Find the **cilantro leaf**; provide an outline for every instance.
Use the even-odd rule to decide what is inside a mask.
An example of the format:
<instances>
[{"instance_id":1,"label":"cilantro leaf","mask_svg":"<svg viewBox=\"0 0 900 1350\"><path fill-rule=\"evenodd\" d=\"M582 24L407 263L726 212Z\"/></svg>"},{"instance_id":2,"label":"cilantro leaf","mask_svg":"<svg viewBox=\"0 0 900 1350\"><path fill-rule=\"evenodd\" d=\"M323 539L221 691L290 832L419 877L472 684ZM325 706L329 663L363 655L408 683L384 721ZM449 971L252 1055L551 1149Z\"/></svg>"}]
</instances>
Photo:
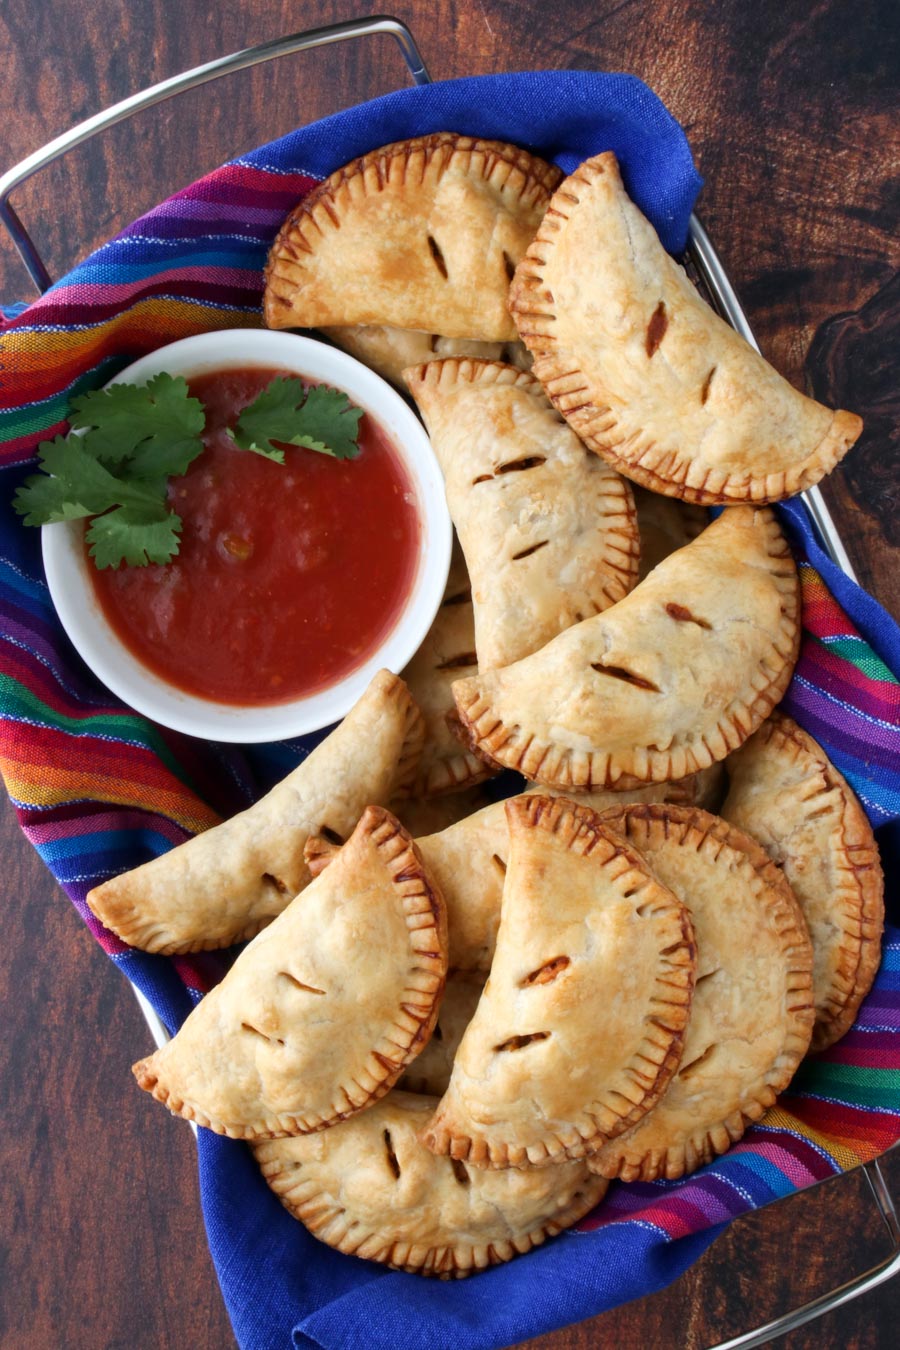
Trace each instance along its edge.
<instances>
[{"instance_id":1,"label":"cilantro leaf","mask_svg":"<svg viewBox=\"0 0 900 1350\"><path fill-rule=\"evenodd\" d=\"M182 522L179 516L160 502L156 507L128 505L120 507L95 517L86 533L91 555L98 569L117 567L123 563L133 566L143 566L149 563L166 564L178 553Z\"/></svg>"},{"instance_id":2,"label":"cilantro leaf","mask_svg":"<svg viewBox=\"0 0 900 1350\"><path fill-rule=\"evenodd\" d=\"M306 390L301 380L293 377L276 377L256 399L242 411L234 429L227 432L238 447L284 463L284 453L271 442L275 441L308 448L340 459L355 458L359 453L357 441L362 410L353 406L346 394L323 385L315 385Z\"/></svg>"},{"instance_id":3,"label":"cilantro leaf","mask_svg":"<svg viewBox=\"0 0 900 1350\"><path fill-rule=\"evenodd\" d=\"M118 466L132 478L182 475L203 448L201 437L206 419L204 406L198 399L190 397L186 380L162 372L143 386L117 384L79 396L72 400L71 428L86 431L85 448L96 458L111 466Z\"/></svg>"},{"instance_id":4,"label":"cilantro leaf","mask_svg":"<svg viewBox=\"0 0 900 1350\"><path fill-rule=\"evenodd\" d=\"M51 478L40 475L30 476L16 494L13 504L16 511L24 516L26 524L37 525L63 519L74 519L103 512L113 505L150 504L159 498L159 492L150 485L123 481L111 473L83 445L83 437L58 437L52 441L42 443L37 451L42 467Z\"/></svg>"}]
</instances>

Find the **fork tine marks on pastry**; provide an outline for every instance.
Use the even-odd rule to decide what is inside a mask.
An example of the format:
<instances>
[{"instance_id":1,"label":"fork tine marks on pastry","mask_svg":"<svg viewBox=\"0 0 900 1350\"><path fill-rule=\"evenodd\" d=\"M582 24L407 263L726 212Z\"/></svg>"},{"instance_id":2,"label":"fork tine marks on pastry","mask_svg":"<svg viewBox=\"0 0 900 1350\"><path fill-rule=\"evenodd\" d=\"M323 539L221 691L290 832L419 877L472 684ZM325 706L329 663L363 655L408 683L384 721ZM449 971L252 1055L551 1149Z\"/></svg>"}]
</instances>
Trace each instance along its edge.
<instances>
[{"instance_id":1,"label":"fork tine marks on pastry","mask_svg":"<svg viewBox=\"0 0 900 1350\"><path fill-rule=\"evenodd\" d=\"M863 426L856 414L827 409L798 392L702 300L679 265L664 250L654 230L625 193L615 155L608 151L582 163L557 191L535 239L516 271L509 302L520 334L535 356L534 370L552 400L581 438L624 474L654 491L705 504L778 501L813 485L829 472L857 439Z\"/></svg>"},{"instance_id":2,"label":"fork tine marks on pastry","mask_svg":"<svg viewBox=\"0 0 900 1350\"><path fill-rule=\"evenodd\" d=\"M448 1089L422 1139L430 1149L484 1167L538 1166L585 1156L641 1118L660 1097L678 1065L692 997L695 968L692 930L685 906L657 882L638 855L602 827L596 814L563 798L522 796L507 803L510 845L497 943L489 980L458 1049ZM619 998L606 1001L605 990L619 987ZM622 991L621 971L628 970L628 995Z\"/></svg>"}]
</instances>

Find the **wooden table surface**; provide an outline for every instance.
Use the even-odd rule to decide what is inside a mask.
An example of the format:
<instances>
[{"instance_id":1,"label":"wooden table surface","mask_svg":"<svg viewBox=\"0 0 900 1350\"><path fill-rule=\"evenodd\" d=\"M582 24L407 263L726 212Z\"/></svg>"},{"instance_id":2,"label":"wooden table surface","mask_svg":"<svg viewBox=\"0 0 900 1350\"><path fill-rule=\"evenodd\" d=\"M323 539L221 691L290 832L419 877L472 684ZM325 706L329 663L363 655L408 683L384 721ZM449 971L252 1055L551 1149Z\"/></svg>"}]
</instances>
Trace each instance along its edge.
<instances>
[{"instance_id":1,"label":"wooden table surface","mask_svg":"<svg viewBox=\"0 0 900 1350\"><path fill-rule=\"evenodd\" d=\"M898 318L896 218L897 121L891 117L898 31L893 4L871 0L793 4L780 0L593 0L442 0L422 6L398 0L392 11L411 24L434 78L529 68L602 68L634 72L654 87L686 128L706 184L699 207L767 355L794 383L864 415L867 431L824 489L861 580L894 614L900 612L900 529L896 383L889 375ZM2 1350L225 1347L235 1344L210 1264L199 1211L192 1134L135 1090L128 1068L151 1042L129 988L94 944L4 808L1 821L6 943L0 966L0 998L5 1020L0 1078L4 1116L0 1202L4 1222L0 1336ZM378 38L284 61L183 97L115 130L22 189L15 200L56 275L144 208L221 162L298 124L403 84L404 72L390 39ZM293 4L251 0L216 7L201 0L6 0L0 12L5 168L73 123L131 92L208 59L292 31L374 12L358 0ZM702 1347L767 1319L872 1265L888 1248L861 1174L852 1174L736 1222L698 1265L667 1291L532 1343L544 1350L595 1346ZM790 1350L894 1346L898 1289L890 1285L786 1339ZM28 279L6 240L0 242L0 296L29 298ZM885 1166L895 1194L900 1190L900 1158L894 1153Z\"/></svg>"}]
</instances>

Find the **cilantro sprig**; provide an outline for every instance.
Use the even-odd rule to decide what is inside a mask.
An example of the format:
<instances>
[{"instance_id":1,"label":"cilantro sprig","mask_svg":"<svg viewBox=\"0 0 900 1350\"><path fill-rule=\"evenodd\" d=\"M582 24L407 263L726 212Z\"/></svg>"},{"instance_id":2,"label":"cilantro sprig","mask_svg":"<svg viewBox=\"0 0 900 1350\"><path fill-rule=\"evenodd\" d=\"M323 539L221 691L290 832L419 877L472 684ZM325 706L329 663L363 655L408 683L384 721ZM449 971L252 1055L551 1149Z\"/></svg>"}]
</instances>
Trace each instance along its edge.
<instances>
[{"instance_id":1,"label":"cilantro sprig","mask_svg":"<svg viewBox=\"0 0 900 1350\"><path fill-rule=\"evenodd\" d=\"M97 568L165 564L178 554L183 521L167 502L168 478L182 475L202 451L206 416L202 402L190 396L186 380L162 372L143 386L121 383L73 399L69 419L73 434L40 444L37 451L42 472L27 478L12 502L27 526L92 517L85 537ZM277 376L241 414L228 434L237 446L283 464L285 454L273 441L305 447L343 460L356 457L361 409L353 407L345 393L319 385L306 389L300 379Z\"/></svg>"},{"instance_id":2,"label":"cilantro sprig","mask_svg":"<svg viewBox=\"0 0 900 1350\"><path fill-rule=\"evenodd\" d=\"M322 385L311 386L307 391L300 379L293 377L276 377L251 405L243 410L234 429L227 432L240 448L251 451L283 464L284 452L272 443L276 441L306 448L341 459L354 459L359 453L357 441L362 410L353 406L345 393Z\"/></svg>"}]
</instances>

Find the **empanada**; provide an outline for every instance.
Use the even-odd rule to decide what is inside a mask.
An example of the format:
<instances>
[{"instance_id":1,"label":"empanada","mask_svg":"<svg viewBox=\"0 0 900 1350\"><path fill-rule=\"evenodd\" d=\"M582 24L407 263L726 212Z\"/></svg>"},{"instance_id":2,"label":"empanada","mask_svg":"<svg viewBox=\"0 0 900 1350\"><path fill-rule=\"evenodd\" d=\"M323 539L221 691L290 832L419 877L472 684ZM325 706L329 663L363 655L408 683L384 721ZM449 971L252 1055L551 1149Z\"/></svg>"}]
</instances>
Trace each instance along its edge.
<instances>
[{"instance_id":1,"label":"empanada","mask_svg":"<svg viewBox=\"0 0 900 1350\"><path fill-rule=\"evenodd\" d=\"M639 545L633 500L629 484L588 450L552 408L534 376L501 363L450 358L406 371L405 379L424 419L445 478L447 500L471 577L478 665L482 672L511 664L542 646L562 630L605 609L627 594L637 579Z\"/></svg>"},{"instance_id":2,"label":"empanada","mask_svg":"<svg viewBox=\"0 0 900 1350\"><path fill-rule=\"evenodd\" d=\"M695 967L692 929L685 906L658 882L637 853L600 825L597 814L562 799L523 795L507 804L510 850L496 949L488 983L456 1054L449 1087L422 1138L431 1150L480 1166L511 1167L537 1166L585 1156L639 1120L661 1096L678 1064L690 1009Z\"/></svg>"},{"instance_id":3,"label":"empanada","mask_svg":"<svg viewBox=\"0 0 900 1350\"><path fill-rule=\"evenodd\" d=\"M264 318L270 328L385 324L450 337L506 342L518 337L506 305L510 280L563 174L553 166L511 145L444 132L384 146L341 168L306 196L285 221L270 253L265 275Z\"/></svg>"},{"instance_id":4,"label":"empanada","mask_svg":"<svg viewBox=\"0 0 900 1350\"><path fill-rule=\"evenodd\" d=\"M693 542L669 556L626 597L604 613L567 629L541 650L506 669L487 671L453 685L459 715L471 748L495 764L520 770L529 778L558 788L628 787L680 778L707 767L744 742L782 697L795 664L799 641L797 572L788 545L771 511L742 507L728 509Z\"/></svg>"},{"instance_id":5,"label":"empanada","mask_svg":"<svg viewBox=\"0 0 900 1350\"><path fill-rule=\"evenodd\" d=\"M703 301L681 268L664 250L653 228L625 193L615 155L608 151L584 162L557 190L536 237L516 272L509 303L521 336L535 356L534 370L551 398L583 440L628 477L656 491L704 504L778 501L813 485L833 468L859 436L863 422L853 413L829 410L798 392Z\"/></svg>"},{"instance_id":6,"label":"empanada","mask_svg":"<svg viewBox=\"0 0 900 1350\"><path fill-rule=\"evenodd\" d=\"M446 918L442 899L406 832L385 808L369 807L332 865L240 954L223 981L202 999L172 1040L133 1068L139 1084L173 1112L222 1134L247 1140L315 1131L337 1123L384 1095L430 1037L437 1013L447 968Z\"/></svg>"},{"instance_id":7,"label":"empanada","mask_svg":"<svg viewBox=\"0 0 900 1350\"><path fill-rule=\"evenodd\" d=\"M325 327L321 331L334 343L405 392L403 373L405 369L436 359L452 356L465 356L489 360L503 360L522 369L530 369L531 355L521 342L492 343L471 339L448 338L441 335L392 327L388 325L357 325L344 327Z\"/></svg>"},{"instance_id":8,"label":"empanada","mask_svg":"<svg viewBox=\"0 0 900 1350\"><path fill-rule=\"evenodd\" d=\"M341 724L282 782L247 810L132 871L103 883L86 896L93 913L125 942L151 952L170 954L221 948L254 935L281 912L310 879L302 854L309 834L324 830L341 840L347 837L367 804L385 804L402 788L408 789L415 774L424 736L423 719L401 678L382 670Z\"/></svg>"},{"instance_id":9,"label":"empanada","mask_svg":"<svg viewBox=\"0 0 900 1350\"><path fill-rule=\"evenodd\" d=\"M815 740L784 713L777 711L728 762L730 789L722 811L723 817L755 838L783 871L800 904L811 935L814 955L813 985L816 1014L811 1049L824 1050L848 1031L880 965L884 914L883 877L873 831L851 789Z\"/></svg>"},{"instance_id":10,"label":"empanada","mask_svg":"<svg viewBox=\"0 0 900 1350\"><path fill-rule=\"evenodd\" d=\"M476 1171L453 1159L434 1157L416 1138L437 1103L435 1098L394 1091L370 1110L321 1134L256 1144L252 1150L266 1180L288 1210L320 1240L341 1251L410 1272L455 1279L511 1259L577 1222L601 1200L608 1184L592 1175L584 1163L567 1163L553 1169L493 1172Z\"/></svg>"},{"instance_id":11,"label":"empanada","mask_svg":"<svg viewBox=\"0 0 900 1350\"><path fill-rule=\"evenodd\" d=\"M442 602L428 633L403 675L412 696L424 717L425 737L411 796L428 797L469 787L493 775L490 766L461 744L448 723L448 718L456 714L451 685L463 675L477 673L473 607L470 581L459 544L455 540L449 575Z\"/></svg>"},{"instance_id":12,"label":"empanada","mask_svg":"<svg viewBox=\"0 0 900 1350\"><path fill-rule=\"evenodd\" d=\"M640 853L659 880L682 899L690 911L696 936L697 982L681 1063L663 1098L636 1126L604 1146L589 1164L606 1176L634 1180L675 1179L706 1163L741 1138L748 1123L759 1119L789 1082L808 1046L813 1021L812 986L812 949L800 909L782 875L757 844L736 828L702 811L668 805L638 805L604 813L602 819Z\"/></svg>"}]
</instances>

